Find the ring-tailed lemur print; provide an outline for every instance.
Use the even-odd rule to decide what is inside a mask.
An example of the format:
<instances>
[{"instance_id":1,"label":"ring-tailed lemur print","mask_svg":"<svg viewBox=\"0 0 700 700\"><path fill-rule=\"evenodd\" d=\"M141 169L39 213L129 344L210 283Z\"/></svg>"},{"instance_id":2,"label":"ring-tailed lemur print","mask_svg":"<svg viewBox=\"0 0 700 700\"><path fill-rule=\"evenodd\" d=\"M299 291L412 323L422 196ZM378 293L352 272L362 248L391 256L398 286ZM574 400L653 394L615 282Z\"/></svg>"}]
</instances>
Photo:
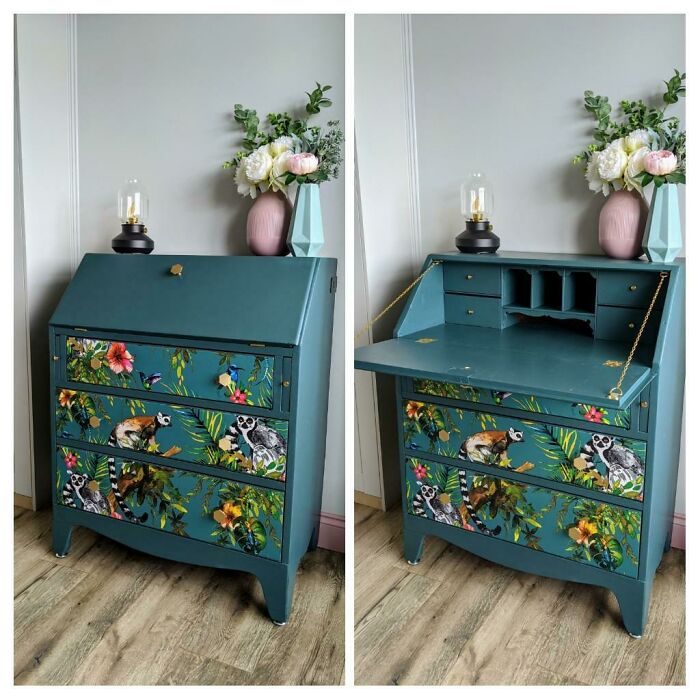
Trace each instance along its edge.
<instances>
[{"instance_id":1,"label":"ring-tailed lemur print","mask_svg":"<svg viewBox=\"0 0 700 700\"><path fill-rule=\"evenodd\" d=\"M261 463L266 467L273 463L278 462L281 457L286 457L287 445L282 435L265 424L264 420L256 417L239 415L236 420L226 431L226 435L230 437L232 447L230 451L238 451L238 438L242 437L251 450L253 463Z\"/></svg>"},{"instance_id":2,"label":"ring-tailed lemur print","mask_svg":"<svg viewBox=\"0 0 700 700\"><path fill-rule=\"evenodd\" d=\"M426 516L424 505L429 509L433 516L435 521L450 525L457 525L461 526L462 520L458 510L450 503L443 503L440 498L441 493L435 486L419 483L419 489L413 499L412 506L415 514L424 517Z\"/></svg>"},{"instance_id":3,"label":"ring-tailed lemur print","mask_svg":"<svg viewBox=\"0 0 700 700\"><path fill-rule=\"evenodd\" d=\"M149 445L155 445L156 432L161 428L171 426L172 420L169 415L159 412L154 416L136 416L125 420L117 424L112 431L107 444L112 447L140 450ZM120 491L118 484L118 478L114 457L110 455L108 459L109 474L111 487L118 505L128 519L135 522L145 522L148 518L148 514L144 513L138 518L129 507Z\"/></svg>"},{"instance_id":4,"label":"ring-tailed lemur print","mask_svg":"<svg viewBox=\"0 0 700 700\"><path fill-rule=\"evenodd\" d=\"M499 464L508 458L507 451L511 444L524 441L524 433L511 427L506 431L482 431L472 435L465 440L460 447L458 455L460 459L486 464Z\"/></svg>"},{"instance_id":5,"label":"ring-tailed lemur print","mask_svg":"<svg viewBox=\"0 0 700 700\"><path fill-rule=\"evenodd\" d=\"M471 503L469 490L467 480L467 474L466 470L460 469L458 471L460 490L463 502L472 520L477 526L480 531L485 534L491 536L497 536L501 531L500 525L493 529L488 528L479 517Z\"/></svg>"},{"instance_id":6,"label":"ring-tailed lemur print","mask_svg":"<svg viewBox=\"0 0 700 700\"><path fill-rule=\"evenodd\" d=\"M64 487L62 494L64 504L72 507L76 507L74 496L80 501L83 509L88 512L105 515L110 513L109 503L99 490L90 488L89 484L89 480L86 475L78 473L71 473L69 478Z\"/></svg>"},{"instance_id":7,"label":"ring-tailed lemur print","mask_svg":"<svg viewBox=\"0 0 700 700\"><path fill-rule=\"evenodd\" d=\"M608 483L608 489L612 489L616 486L622 486L633 481L639 476L644 474L644 465L636 453L632 449L616 444L613 436L602 434L593 434L591 438L581 449L580 457L587 465L582 471L593 473L597 471L594 462L594 456L599 456L605 467Z\"/></svg>"}]
</instances>

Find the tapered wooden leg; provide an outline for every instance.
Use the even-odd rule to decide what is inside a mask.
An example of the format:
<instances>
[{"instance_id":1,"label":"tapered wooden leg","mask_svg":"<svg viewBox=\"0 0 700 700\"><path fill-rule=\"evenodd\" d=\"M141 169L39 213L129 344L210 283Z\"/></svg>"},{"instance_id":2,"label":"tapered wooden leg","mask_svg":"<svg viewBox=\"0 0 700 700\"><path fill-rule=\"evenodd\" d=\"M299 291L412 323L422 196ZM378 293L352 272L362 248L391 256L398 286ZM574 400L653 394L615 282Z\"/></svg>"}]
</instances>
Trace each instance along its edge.
<instances>
[{"instance_id":1,"label":"tapered wooden leg","mask_svg":"<svg viewBox=\"0 0 700 700\"><path fill-rule=\"evenodd\" d=\"M61 558L67 556L70 548L73 525L59 519L54 516L52 526L53 548L56 556Z\"/></svg>"},{"instance_id":2,"label":"tapered wooden leg","mask_svg":"<svg viewBox=\"0 0 700 700\"><path fill-rule=\"evenodd\" d=\"M291 611L296 574L296 567L277 567L258 575L262 587L269 616L276 625L286 625Z\"/></svg>"},{"instance_id":3,"label":"tapered wooden leg","mask_svg":"<svg viewBox=\"0 0 700 700\"><path fill-rule=\"evenodd\" d=\"M416 564L420 561L423 552L424 536L423 534L404 528L404 551L405 557L409 564Z\"/></svg>"},{"instance_id":4,"label":"tapered wooden leg","mask_svg":"<svg viewBox=\"0 0 700 700\"><path fill-rule=\"evenodd\" d=\"M637 638L643 635L647 619L652 587L652 583L631 580L620 583L614 590L620 609L623 624L630 635Z\"/></svg>"}]
</instances>

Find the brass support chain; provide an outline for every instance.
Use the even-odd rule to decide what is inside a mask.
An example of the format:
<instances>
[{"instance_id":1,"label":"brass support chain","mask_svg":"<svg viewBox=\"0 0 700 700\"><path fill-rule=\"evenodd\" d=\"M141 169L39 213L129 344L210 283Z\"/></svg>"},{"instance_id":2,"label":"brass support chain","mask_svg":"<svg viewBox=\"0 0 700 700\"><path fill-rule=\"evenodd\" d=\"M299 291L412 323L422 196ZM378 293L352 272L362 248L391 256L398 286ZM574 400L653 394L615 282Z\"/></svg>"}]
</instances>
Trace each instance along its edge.
<instances>
[{"instance_id":1,"label":"brass support chain","mask_svg":"<svg viewBox=\"0 0 700 700\"><path fill-rule=\"evenodd\" d=\"M619 401L622 395L622 384L633 359L642 336L662 287L669 274L666 270L659 273L659 281L641 325L633 343L616 385L609 391L608 398Z\"/></svg>"},{"instance_id":2,"label":"brass support chain","mask_svg":"<svg viewBox=\"0 0 700 700\"><path fill-rule=\"evenodd\" d=\"M434 267L441 264L442 260L433 260L429 266L407 287L395 298L376 316L371 320L361 329L355 334L355 341L370 328L415 287Z\"/></svg>"}]
</instances>

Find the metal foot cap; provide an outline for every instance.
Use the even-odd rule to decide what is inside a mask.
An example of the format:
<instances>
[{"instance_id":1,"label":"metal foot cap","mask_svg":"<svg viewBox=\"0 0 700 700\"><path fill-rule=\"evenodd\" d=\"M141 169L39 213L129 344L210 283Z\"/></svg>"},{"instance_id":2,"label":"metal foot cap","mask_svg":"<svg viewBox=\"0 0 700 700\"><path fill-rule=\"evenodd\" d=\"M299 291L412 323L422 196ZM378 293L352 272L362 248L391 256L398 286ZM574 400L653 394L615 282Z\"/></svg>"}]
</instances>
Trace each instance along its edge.
<instances>
[{"instance_id":1,"label":"metal foot cap","mask_svg":"<svg viewBox=\"0 0 700 700\"><path fill-rule=\"evenodd\" d=\"M286 621L282 622L274 620L272 620L273 624L277 626L284 626L288 623Z\"/></svg>"},{"instance_id":2,"label":"metal foot cap","mask_svg":"<svg viewBox=\"0 0 700 700\"><path fill-rule=\"evenodd\" d=\"M406 560L409 565L414 566L418 565L420 562L420 560L410 561L412 560Z\"/></svg>"},{"instance_id":3,"label":"metal foot cap","mask_svg":"<svg viewBox=\"0 0 700 700\"><path fill-rule=\"evenodd\" d=\"M55 553L55 557L58 558L65 558L69 555L66 553L67 554L63 554Z\"/></svg>"},{"instance_id":4,"label":"metal foot cap","mask_svg":"<svg viewBox=\"0 0 700 700\"><path fill-rule=\"evenodd\" d=\"M628 633L630 637L631 637L635 639L641 639L642 637L642 635L635 635L637 634Z\"/></svg>"}]
</instances>

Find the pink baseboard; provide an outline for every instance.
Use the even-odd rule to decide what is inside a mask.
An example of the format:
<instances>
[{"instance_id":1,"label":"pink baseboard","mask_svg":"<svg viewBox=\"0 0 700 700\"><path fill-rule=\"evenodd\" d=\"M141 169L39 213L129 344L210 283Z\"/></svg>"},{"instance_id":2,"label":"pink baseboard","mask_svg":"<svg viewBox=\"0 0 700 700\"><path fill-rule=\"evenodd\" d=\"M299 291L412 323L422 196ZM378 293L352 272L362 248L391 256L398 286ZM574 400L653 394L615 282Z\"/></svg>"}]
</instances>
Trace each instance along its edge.
<instances>
[{"instance_id":1,"label":"pink baseboard","mask_svg":"<svg viewBox=\"0 0 700 700\"><path fill-rule=\"evenodd\" d=\"M686 518L684 514L676 513L675 512L673 520L672 535L671 545L673 548L684 549L686 548L686 527L685 522Z\"/></svg>"},{"instance_id":2,"label":"pink baseboard","mask_svg":"<svg viewBox=\"0 0 700 700\"><path fill-rule=\"evenodd\" d=\"M344 552L345 546L345 517L322 512L320 518L319 547L339 552Z\"/></svg>"}]
</instances>

